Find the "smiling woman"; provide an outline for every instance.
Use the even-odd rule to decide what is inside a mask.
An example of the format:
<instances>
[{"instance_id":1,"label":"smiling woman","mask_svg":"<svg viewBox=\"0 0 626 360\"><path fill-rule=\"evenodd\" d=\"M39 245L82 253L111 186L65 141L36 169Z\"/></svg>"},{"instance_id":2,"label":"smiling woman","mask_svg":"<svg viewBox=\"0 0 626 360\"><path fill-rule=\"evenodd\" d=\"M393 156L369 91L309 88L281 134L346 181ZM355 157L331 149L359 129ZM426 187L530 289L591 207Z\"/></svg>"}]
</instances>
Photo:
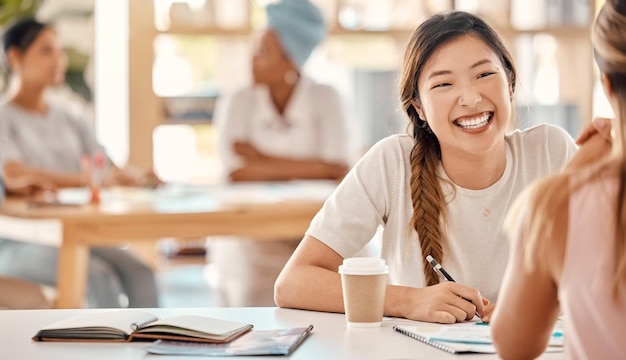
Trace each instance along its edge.
<instances>
[{"instance_id":1,"label":"smiling woman","mask_svg":"<svg viewBox=\"0 0 626 360\"><path fill-rule=\"evenodd\" d=\"M544 124L524 131L505 132L511 117L511 105L517 78L511 56L494 30L479 17L459 11L435 15L423 23L413 32L406 50L400 82L400 100L412 126L412 135L393 135L377 143L349 173L312 222L303 240L279 276L274 290L278 306L337 312L343 311L340 277L336 272L343 259L354 256L371 238L378 227L382 225L382 254L390 268L385 303L385 314L418 320L448 323L472 319L477 311L487 322L494 307L508 253L508 243L501 229L505 214L511 202L523 188L538 177L561 170L577 150L572 138L562 129ZM441 282L425 259L429 254L454 275L457 282Z\"/></svg>"},{"instance_id":2,"label":"smiling woman","mask_svg":"<svg viewBox=\"0 0 626 360\"><path fill-rule=\"evenodd\" d=\"M444 170L454 183L465 188L476 189L486 188L497 181L505 167L504 157L505 141L504 134L510 120L513 89L509 84L514 72L512 66L505 66L496 52L478 36L466 35L451 40L439 48L426 63L418 80L420 97L413 102L421 120L430 128L437 138L441 149ZM483 162L487 159L492 165L482 177L466 177L462 172L461 163L477 160Z\"/></svg>"}]
</instances>

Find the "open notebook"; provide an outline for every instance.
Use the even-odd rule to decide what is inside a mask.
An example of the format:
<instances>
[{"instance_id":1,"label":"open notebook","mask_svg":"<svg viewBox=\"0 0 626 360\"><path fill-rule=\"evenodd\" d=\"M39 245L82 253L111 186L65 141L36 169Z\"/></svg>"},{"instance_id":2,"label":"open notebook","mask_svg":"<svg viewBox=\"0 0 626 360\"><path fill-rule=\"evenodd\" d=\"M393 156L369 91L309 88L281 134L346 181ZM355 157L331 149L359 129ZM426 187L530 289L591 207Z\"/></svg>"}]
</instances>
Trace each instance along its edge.
<instances>
[{"instance_id":1,"label":"open notebook","mask_svg":"<svg viewBox=\"0 0 626 360\"><path fill-rule=\"evenodd\" d=\"M37 341L113 341L124 342L145 339L163 339L198 342L226 343L242 335L251 329L254 325L196 315L188 315L174 316L161 319L148 312L139 310L124 309L111 311L91 312L72 317L49 325L39 330L32 340Z\"/></svg>"},{"instance_id":2,"label":"open notebook","mask_svg":"<svg viewBox=\"0 0 626 360\"><path fill-rule=\"evenodd\" d=\"M397 325L393 327L395 331L432 346L450 353L496 353L496 349L493 345L490 326L487 324L471 322L446 325ZM550 339L547 352L559 352L563 350L563 334L562 330L554 330Z\"/></svg>"}]
</instances>

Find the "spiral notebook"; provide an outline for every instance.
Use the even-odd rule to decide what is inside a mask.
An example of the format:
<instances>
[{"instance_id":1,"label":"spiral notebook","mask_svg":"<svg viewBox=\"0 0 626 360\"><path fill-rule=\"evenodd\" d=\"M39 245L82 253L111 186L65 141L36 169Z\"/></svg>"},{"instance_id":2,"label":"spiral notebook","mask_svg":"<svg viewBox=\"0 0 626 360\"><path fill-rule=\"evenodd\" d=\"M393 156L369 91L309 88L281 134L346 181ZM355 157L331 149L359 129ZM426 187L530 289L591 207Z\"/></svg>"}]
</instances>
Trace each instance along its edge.
<instances>
[{"instance_id":1,"label":"spiral notebook","mask_svg":"<svg viewBox=\"0 0 626 360\"><path fill-rule=\"evenodd\" d=\"M402 326L398 325L393 327L394 330L400 333L439 349L453 354L470 353L484 353L495 354L496 352L495 347L491 344L473 344L458 342L447 342L435 340L428 335L428 331L424 332L423 329L432 329L430 328L422 328L414 326Z\"/></svg>"},{"instance_id":2,"label":"spiral notebook","mask_svg":"<svg viewBox=\"0 0 626 360\"><path fill-rule=\"evenodd\" d=\"M397 325L392 328L400 333L439 349L453 354L470 353L488 353L495 354L496 350L492 343L491 332L489 325L477 325L477 323L470 322L461 324L426 326L417 326ZM562 330L554 330L550 339L546 352L561 352L563 348L563 334Z\"/></svg>"}]
</instances>

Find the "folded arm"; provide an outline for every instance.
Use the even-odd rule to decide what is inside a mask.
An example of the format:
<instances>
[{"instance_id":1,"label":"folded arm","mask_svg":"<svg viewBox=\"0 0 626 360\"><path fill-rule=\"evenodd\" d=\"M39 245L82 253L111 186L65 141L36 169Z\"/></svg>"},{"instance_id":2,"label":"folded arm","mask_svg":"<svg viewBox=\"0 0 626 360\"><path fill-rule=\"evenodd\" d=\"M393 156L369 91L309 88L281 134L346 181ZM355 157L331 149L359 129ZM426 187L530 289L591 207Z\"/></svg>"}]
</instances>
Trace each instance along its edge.
<instances>
[{"instance_id":1,"label":"folded arm","mask_svg":"<svg viewBox=\"0 0 626 360\"><path fill-rule=\"evenodd\" d=\"M234 146L235 153L243 159L243 165L237 169L231 172L229 176L232 181L276 181L298 179L340 179L348 172L348 164L327 162L320 159L298 159L283 157L270 156L260 152L250 144L242 142L237 142Z\"/></svg>"}]
</instances>

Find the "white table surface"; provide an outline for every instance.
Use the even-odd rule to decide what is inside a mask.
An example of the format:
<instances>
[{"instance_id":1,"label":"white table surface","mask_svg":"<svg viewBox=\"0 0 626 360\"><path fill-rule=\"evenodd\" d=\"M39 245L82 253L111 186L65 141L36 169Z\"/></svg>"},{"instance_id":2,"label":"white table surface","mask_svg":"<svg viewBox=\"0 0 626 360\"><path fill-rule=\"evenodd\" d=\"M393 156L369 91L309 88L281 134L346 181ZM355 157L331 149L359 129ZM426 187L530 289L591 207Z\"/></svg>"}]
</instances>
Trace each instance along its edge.
<instances>
[{"instance_id":1,"label":"white table surface","mask_svg":"<svg viewBox=\"0 0 626 360\"><path fill-rule=\"evenodd\" d=\"M236 357L236 359L259 359L322 360L330 359L345 360L410 360L467 359L498 359L497 355L472 354L458 355L450 354L395 332L391 326L400 324L417 323L399 319L385 319L381 328L357 329L346 327L344 314L337 314L266 307L268 308L163 308L147 310L161 317L186 314L195 314L236 321L252 323L256 330L278 328L295 327L313 324L314 328L311 334L290 357ZM194 360L201 357L152 355L142 350L148 343L103 343L35 342L30 339L43 326L84 312L107 311L99 309L64 309L62 310L0 310L0 359L4 360L67 359L94 360L157 359L161 360L180 359ZM543 354L541 359L550 360L563 359L563 353Z\"/></svg>"}]
</instances>

